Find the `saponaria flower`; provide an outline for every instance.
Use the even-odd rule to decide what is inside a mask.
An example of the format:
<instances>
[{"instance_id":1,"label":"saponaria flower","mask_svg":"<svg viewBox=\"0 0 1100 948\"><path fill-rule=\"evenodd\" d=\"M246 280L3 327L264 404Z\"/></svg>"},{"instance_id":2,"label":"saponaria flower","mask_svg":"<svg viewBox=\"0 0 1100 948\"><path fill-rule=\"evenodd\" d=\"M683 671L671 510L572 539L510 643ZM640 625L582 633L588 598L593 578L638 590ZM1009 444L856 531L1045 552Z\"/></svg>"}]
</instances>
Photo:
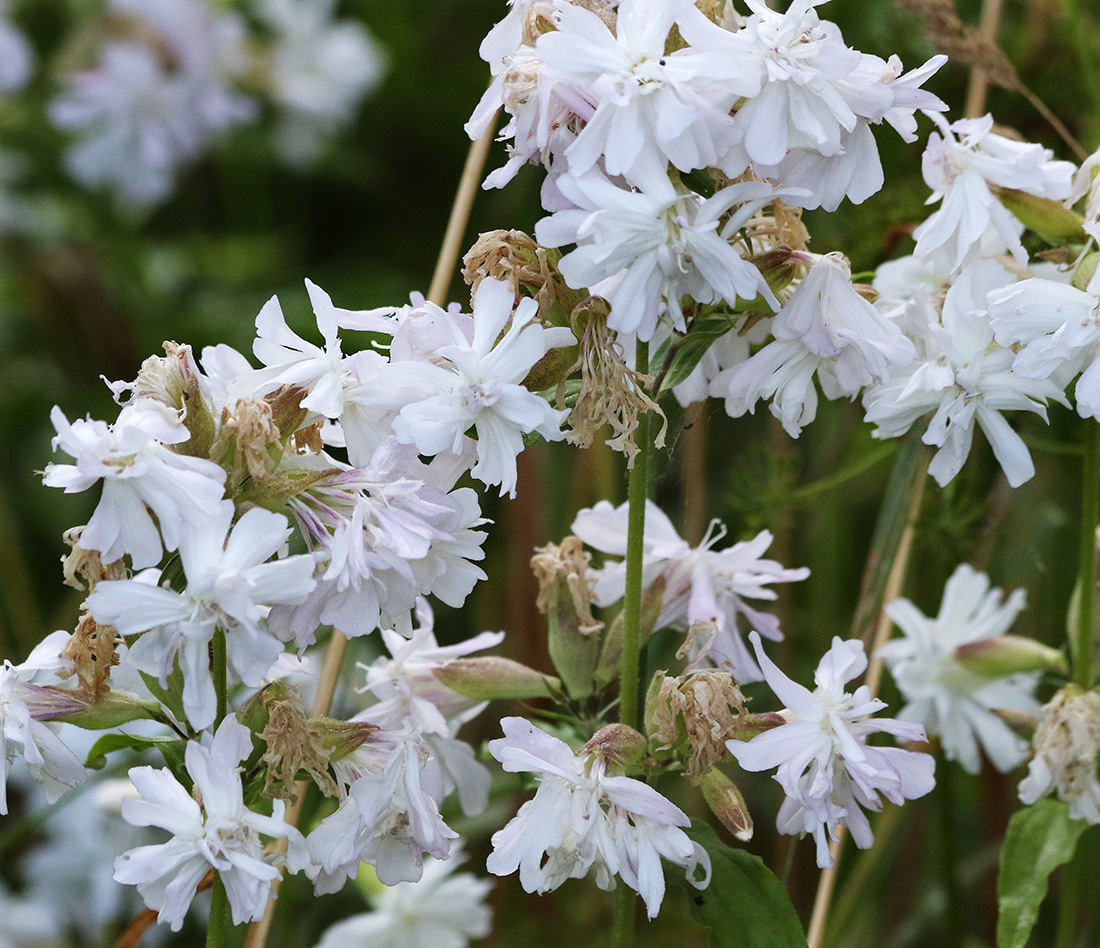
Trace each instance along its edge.
<instances>
[{"instance_id":1,"label":"saponaria flower","mask_svg":"<svg viewBox=\"0 0 1100 948\"><path fill-rule=\"evenodd\" d=\"M729 740L726 747L744 769L757 772L777 768L774 777L787 795L777 816L777 829L783 834L811 833L816 841L818 867L832 867L828 838L837 839L836 824L846 825L859 848L869 848L874 838L864 809L878 811L882 804L879 793L895 804L927 794L934 786L934 759L929 755L900 748L868 746L868 736L881 731L907 741L923 741L926 735L921 724L869 717L886 706L864 684L849 694L843 685L864 671L867 661L861 641L835 639L817 667L813 692L791 680L763 653L757 632L749 635L768 684L787 708L781 713L788 721L747 741Z\"/></svg>"},{"instance_id":2,"label":"saponaria flower","mask_svg":"<svg viewBox=\"0 0 1100 948\"><path fill-rule=\"evenodd\" d=\"M765 530L751 540L736 543L722 550L712 549L725 535L725 528L715 520L697 548L681 538L667 516L653 503L647 500L643 546L643 587L648 588L659 576L664 580L663 600L656 628L672 627L686 633L695 622L714 622L714 636L692 648L692 660L705 652L712 661L731 670L739 681L761 681L761 672L743 642L738 627L738 614L770 640L782 639L777 617L751 607L745 599L777 599L772 583L804 580L809 574L808 568L787 569L777 562L761 558L774 537ZM605 501L578 513L570 530L593 548L615 556L626 556L627 503L616 508ZM596 571L595 599L604 608L622 597L625 590L625 562L611 562Z\"/></svg>"},{"instance_id":3,"label":"saponaria flower","mask_svg":"<svg viewBox=\"0 0 1100 948\"><path fill-rule=\"evenodd\" d=\"M927 618L909 599L897 599L887 604L885 610L905 636L887 643L878 653L885 659L906 702L899 712L899 718L921 723L931 736L939 736L947 760L957 760L968 773L978 773L982 750L997 769L1005 773L1023 761L1028 745L994 712L999 709L1036 714L1040 706L1033 696L1039 673L1020 673L994 678L978 675L961 663L956 650L961 646L998 639L1005 634L1025 605L1024 590L1014 590L1006 599L1000 589L991 588L988 576L962 563L947 581L938 615Z\"/></svg>"},{"instance_id":4,"label":"saponaria flower","mask_svg":"<svg viewBox=\"0 0 1100 948\"><path fill-rule=\"evenodd\" d=\"M114 877L119 883L136 885L147 905L158 912L158 920L179 931L199 883L211 868L219 874L225 886L235 926L262 918L269 900L272 882L279 877L278 863L284 860L292 872L301 870L307 861L302 835L283 819L285 806L282 800L275 800L271 817L245 807L239 764L252 753L251 732L229 714L207 745L190 740L185 751L185 767L195 786L191 795L167 768L137 767L129 775L140 796L122 800L122 816L131 825L161 827L173 835L168 842L131 849L116 860ZM288 855L264 855L262 837L289 839Z\"/></svg>"},{"instance_id":5,"label":"saponaria flower","mask_svg":"<svg viewBox=\"0 0 1100 948\"><path fill-rule=\"evenodd\" d=\"M657 916L665 891L661 857L685 869L688 882L703 889L710 878L710 857L681 830L691 822L686 815L649 785L624 775L611 773L609 760L598 752L574 754L568 745L520 717L501 719L505 737L489 742L489 750L507 772L534 772L540 782L534 798L523 804L516 817L492 837L493 851L486 864L490 872L503 876L518 870L524 891L543 893L557 888L568 878L582 878L595 868L597 885L606 890L613 888L615 874L642 896L649 918Z\"/></svg>"}]
</instances>

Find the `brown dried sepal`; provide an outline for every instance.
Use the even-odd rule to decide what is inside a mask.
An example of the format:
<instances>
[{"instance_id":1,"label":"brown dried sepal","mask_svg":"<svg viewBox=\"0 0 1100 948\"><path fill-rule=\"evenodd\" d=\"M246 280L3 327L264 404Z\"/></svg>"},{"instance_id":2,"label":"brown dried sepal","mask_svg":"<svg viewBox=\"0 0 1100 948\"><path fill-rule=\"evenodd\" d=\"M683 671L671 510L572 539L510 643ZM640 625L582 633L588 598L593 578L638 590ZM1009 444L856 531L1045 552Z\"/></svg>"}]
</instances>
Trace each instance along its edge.
<instances>
[{"instance_id":1,"label":"brown dried sepal","mask_svg":"<svg viewBox=\"0 0 1100 948\"><path fill-rule=\"evenodd\" d=\"M74 632L62 650L62 656L72 661L72 668L58 671L58 678L67 678L76 675L84 692L90 696L98 698L110 691L110 669L120 662L116 647L119 640L115 627L98 624L90 614L85 613L80 619Z\"/></svg>"},{"instance_id":2,"label":"brown dried sepal","mask_svg":"<svg viewBox=\"0 0 1100 948\"><path fill-rule=\"evenodd\" d=\"M283 693L272 693L265 701L268 713L268 722L260 736L267 746L262 759L267 766L267 770L263 795L270 798L281 798L296 803L293 787L299 771L306 771L325 795L334 796L339 792L329 769L332 750L324 748L320 732L312 724L302 709L296 688L290 687Z\"/></svg>"},{"instance_id":3,"label":"brown dried sepal","mask_svg":"<svg viewBox=\"0 0 1100 948\"><path fill-rule=\"evenodd\" d=\"M685 775L697 785L716 763L729 755L725 742L739 734L745 699L733 676L725 670L709 669L688 672L678 677L665 676L649 711L650 737L661 751L671 749L686 742L689 757Z\"/></svg>"},{"instance_id":4,"label":"brown dried sepal","mask_svg":"<svg viewBox=\"0 0 1100 948\"><path fill-rule=\"evenodd\" d=\"M123 579L128 575L125 564L121 558L109 564L104 564L98 551L85 549L79 545L80 536L85 527L84 525L67 530L63 535L63 540L71 548L69 553L62 558L64 584L80 590L93 591L99 581Z\"/></svg>"},{"instance_id":5,"label":"brown dried sepal","mask_svg":"<svg viewBox=\"0 0 1100 948\"><path fill-rule=\"evenodd\" d=\"M583 549L583 543L578 537L570 535L564 538L560 546L551 543L537 549L530 562L532 570L539 584L539 590L536 605L540 613L545 615L554 604L562 599L561 592L567 591L577 622L577 631L586 636L595 635L604 629L604 623L592 616L594 578L587 575L592 556Z\"/></svg>"}]
</instances>

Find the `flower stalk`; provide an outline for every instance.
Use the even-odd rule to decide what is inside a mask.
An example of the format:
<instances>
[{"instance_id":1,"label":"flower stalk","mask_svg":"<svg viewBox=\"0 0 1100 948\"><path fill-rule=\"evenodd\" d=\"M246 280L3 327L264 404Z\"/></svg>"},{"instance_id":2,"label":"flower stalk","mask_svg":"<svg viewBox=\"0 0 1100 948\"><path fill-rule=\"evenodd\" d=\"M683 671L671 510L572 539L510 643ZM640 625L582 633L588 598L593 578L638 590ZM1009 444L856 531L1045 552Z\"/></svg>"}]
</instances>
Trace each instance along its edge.
<instances>
[{"instance_id":1,"label":"flower stalk","mask_svg":"<svg viewBox=\"0 0 1100 948\"><path fill-rule=\"evenodd\" d=\"M1078 583L1079 593L1074 660L1074 680L1082 689L1089 690L1093 679L1092 658L1094 650L1093 635L1093 612L1097 579L1096 544L1096 530L1100 514L1100 429L1096 423L1088 422L1086 428L1082 480L1082 508L1080 522L1080 557Z\"/></svg>"},{"instance_id":2,"label":"flower stalk","mask_svg":"<svg viewBox=\"0 0 1100 948\"><path fill-rule=\"evenodd\" d=\"M650 412L640 416L636 436L638 451L629 475L628 490L628 523L625 592L623 609L624 621L620 687L620 721L633 727L639 726L640 703L639 694L640 635L642 599L642 566L645 522L645 510L652 450L651 437L652 421ZM643 375L648 372L649 354L649 343L638 340L636 347L636 371Z\"/></svg>"}]
</instances>

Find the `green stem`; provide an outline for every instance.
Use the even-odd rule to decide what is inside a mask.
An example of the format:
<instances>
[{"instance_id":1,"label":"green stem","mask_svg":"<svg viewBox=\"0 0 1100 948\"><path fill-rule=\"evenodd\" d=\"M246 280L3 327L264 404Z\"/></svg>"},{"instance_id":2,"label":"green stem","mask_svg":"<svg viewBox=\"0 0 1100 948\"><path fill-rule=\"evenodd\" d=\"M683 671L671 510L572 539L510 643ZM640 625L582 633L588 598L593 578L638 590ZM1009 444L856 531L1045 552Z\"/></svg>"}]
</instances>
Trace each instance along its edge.
<instances>
[{"instance_id":1,"label":"green stem","mask_svg":"<svg viewBox=\"0 0 1100 948\"><path fill-rule=\"evenodd\" d=\"M206 944L206 948L227 948L231 945L232 927L231 909L224 884L219 873L215 871L213 880L211 905Z\"/></svg>"},{"instance_id":2,"label":"green stem","mask_svg":"<svg viewBox=\"0 0 1100 948\"><path fill-rule=\"evenodd\" d=\"M620 721L632 727L639 726L639 712L640 631L642 596L642 568L645 515L651 452L651 412L640 417L635 436L638 449L629 475L628 490L628 523L625 589L623 612L624 627L620 668ZM648 343L637 341L635 370L644 375L648 372Z\"/></svg>"},{"instance_id":3,"label":"green stem","mask_svg":"<svg viewBox=\"0 0 1100 948\"><path fill-rule=\"evenodd\" d=\"M633 890L623 884L619 884L615 892L612 938L612 948L631 948L633 941L636 896Z\"/></svg>"},{"instance_id":4,"label":"green stem","mask_svg":"<svg viewBox=\"0 0 1100 948\"><path fill-rule=\"evenodd\" d=\"M227 651L225 633L223 629L217 628L212 639L211 652L211 670L215 689L217 705L216 709L215 730L220 726L227 713Z\"/></svg>"},{"instance_id":5,"label":"green stem","mask_svg":"<svg viewBox=\"0 0 1100 948\"><path fill-rule=\"evenodd\" d=\"M1074 662L1074 680L1083 689L1090 689L1093 680L1092 657L1094 648L1092 638L1094 593L1096 585L1096 529L1100 514L1100 427L1095 421L1087 421L1083 464L1079 575L1078 579L1079 597Z\"/></svg>"}]
</instances>

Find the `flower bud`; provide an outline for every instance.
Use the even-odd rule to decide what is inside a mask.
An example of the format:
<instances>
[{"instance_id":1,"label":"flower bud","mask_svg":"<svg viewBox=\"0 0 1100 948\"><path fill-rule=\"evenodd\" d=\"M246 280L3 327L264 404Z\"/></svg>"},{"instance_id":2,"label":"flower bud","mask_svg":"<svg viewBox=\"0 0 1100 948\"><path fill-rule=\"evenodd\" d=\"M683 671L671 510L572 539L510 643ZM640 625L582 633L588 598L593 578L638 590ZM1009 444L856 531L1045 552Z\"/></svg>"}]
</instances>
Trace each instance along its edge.
<instances>
[{"instance_id":1,"label":"flower bud","mask_svg":"<svg viewBox=\"0 0 1100 948\"><path fill-rule=\"evenodd\" d=\"M538 548L531 560L531 566L540 586L536 607L548 620L548 648L556 671L560 674L568 695L573 698L585 698L593 692L595 671L604 623L592 617L592 587L594 580L586 576L591 554L584 552L582 541L574 536L567 536L560 546L551 544Z\"/></svg>"},{"instance_id":2,"label":"flower bud","mask_svg":"<svg viewBox=\"0 0 1100 948\"><path fill-rule=\"evenodd\" d=\"M598 756L607 761L618 765L625 769L642 760L647 750L647 741L637 730L623 723L613 723L600 729L582 748L582 753Z\"/></svg>"},{"instance_id":3,"label":"flower bud","mask_svg":"<svg viewBox=\"0 0 1100 948\"><path fill-rule=\"evenodd\" d=\"M1065 675L1068 670L1066 658L1063 652L1026 637L1011 635L1004 635L996 638L980 640L960 646L955 650L955 657L961 666L971 673L985 677L994 678L1025 672L1047 671Z\"/></svg>"},{"instance_id":4,"label":"flower bud","mask_svg":"<svg viewBox=\"0 0 1100 948\"><path fill-rule=\"evenodd\" d=\"M726 828L739 840L745 842L751 840L754 831L752 819L741 793L734 782L718 769L713 769L701 778L700 786L705 800L713 813Z\"/></svg>"},{"instance_id":5,"label":"flower bud","mask_svg":"<svg viewBox=\"0 0 1100 948\"><path fill-rule=\"evenodd\" d=\"M995 187L994 192L1003 205L1029 229L1055 242L1075 239L1083 242L1087 236L1082 228L1084 218L1075 212L1066 208L1062 203L1014 189Z\"/></svg>"},{"instance_id":6,"label":"flower bud","mask_svg":"<svg viewBox=\"0 0 1100 948\"><path fill-rule=\"evenodd\" d=\"M366 722L352 721L344 721L322 716L308 718L309 726L316 732L322 746L328 754L330 762L337 762L350 756L363 745L373 740L375 734L380 730L378 726Z\"/></svg>"},{"instance_id":7,"label":"flower bud","mask_svg":"<svg viewBox=\"0 0 1100 948\"><path fill-rule=\"evenodd\" d=\"M1014 709L1004 709L992 708L992 713L1002 720L1013 732L1027 740L1031 740L1038 724L1038 720L1035 715L1028 712Z\"/></svg>"},{"instance_id":8,"label":"flower bud","mask_svg":"<svg viewBox=\"0 0 1100 948\"><path fill-rule=\"evenodd\" d=\"M1100 261L1100 252L1094 251L1085 256L1077 268L1073 275L1072 284L1075 288L1082 290L1086 289L1095 273L1097 268L1098 261Z\"/></svg>"},{"instance_id":9,"label":"flower bud","mask_svg":"<svg viewBox=\"0 0 1100 948\"><path fill-rule=\"evenodd\" d=\"M805 255L797 253L787 246L779 246L763 252L752 255L747 259L759 270L771 289L777 293L787 288L798 273L805 262Z\"/></svg>"},{"instance_id":10,"label":"flower bud","mask_svg":"<svg viewBox=\"0 0 1100 948\"><path fill-rule=\"evenodd\" d=\"M143 701L121 692L111 691L97 698L80 691L28 684L25 700L32 717L36 720L68 723L87 730L102 730L116 727L135 720L164 720L164 715L157 703Z\"/></svg>"},{"instance_id":11,"label":"flower bud","mask_svg":"<svg viewBox=\"0 0 1100 948\"><path fill-rule=\"evenodd\" d=\"M497 699L529 699L550 697L562 687L558 679L545 675L518 662L500 657L487 657L455 659L434 669L435 676L445 686L462 695L477 701L485 701Z\"/></svg>"}]
</instances>

